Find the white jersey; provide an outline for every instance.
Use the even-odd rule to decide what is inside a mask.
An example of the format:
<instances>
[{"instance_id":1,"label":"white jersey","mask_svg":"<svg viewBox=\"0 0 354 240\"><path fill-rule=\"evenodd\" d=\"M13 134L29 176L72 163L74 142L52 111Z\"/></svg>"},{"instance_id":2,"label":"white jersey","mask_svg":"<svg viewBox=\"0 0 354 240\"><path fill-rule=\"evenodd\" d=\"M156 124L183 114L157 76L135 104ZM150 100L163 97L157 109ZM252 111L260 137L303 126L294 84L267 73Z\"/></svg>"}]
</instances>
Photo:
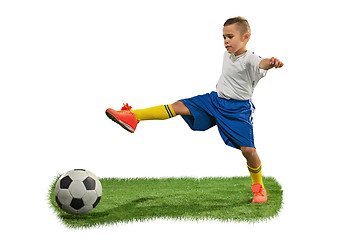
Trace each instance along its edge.
<instances>
[{"instance_id":1,"label":"white jersey","mask_svg":"<svg viewBox=\"0 0 354 240\"><path fill-rule=\"evenodd\" d=\"M259 64L262 58L249 51L241 55L237 56L231 54L226 51L224 55L222 73L216 87L216 90L219 97L227 99L246 100L251 100L254 89L258 83L260 79L266 75L267 71L259 68Z\"/></svg>"}]
</instances>

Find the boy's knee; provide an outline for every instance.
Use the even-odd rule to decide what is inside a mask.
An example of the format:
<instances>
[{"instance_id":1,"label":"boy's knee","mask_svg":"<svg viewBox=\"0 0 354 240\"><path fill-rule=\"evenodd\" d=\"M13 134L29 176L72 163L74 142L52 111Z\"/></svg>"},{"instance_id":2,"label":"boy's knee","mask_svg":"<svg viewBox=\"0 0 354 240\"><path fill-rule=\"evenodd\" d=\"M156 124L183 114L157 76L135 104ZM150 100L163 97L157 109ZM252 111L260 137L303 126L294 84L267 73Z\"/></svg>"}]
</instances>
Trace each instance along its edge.
<instances>
[{"instance_id":1,"label":"boy's knee","mask_svg":"<svg viewBox=\"0 0 354 240\"><path fill-rule=\"evenodd\" d=\"M176 102L172 104L171 105L173 109L177 116L178 115L191 115L190 111L189 110L184 104L183 102L179 101Z\"/></svg>"},{"instance_id":2,"label":"boy's knee","mask_svg":"<svg viewBox=\"0 0 354 240\"><path fill-rule=\"evenodd\" d=\"M254 156L255 152L256 154L256 149L252 147L241 147L241 151L244 157L245 156L246 158Z\"/></svg>"}]
</instances>

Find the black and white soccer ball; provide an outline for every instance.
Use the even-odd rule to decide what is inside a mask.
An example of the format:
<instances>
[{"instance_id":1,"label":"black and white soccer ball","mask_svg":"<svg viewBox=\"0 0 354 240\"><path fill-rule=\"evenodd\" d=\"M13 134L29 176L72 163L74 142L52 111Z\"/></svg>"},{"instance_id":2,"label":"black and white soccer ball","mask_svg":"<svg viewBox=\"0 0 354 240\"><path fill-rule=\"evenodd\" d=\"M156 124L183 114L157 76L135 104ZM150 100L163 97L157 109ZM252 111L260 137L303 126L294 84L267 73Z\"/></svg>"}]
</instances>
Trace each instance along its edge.
<instances>
[{"instance_id":1,"label":"black and white soccer ball","mask_svg":"<svg viewBox=\"0 0 354 240\"><path fill-rule=\"evenodd\" d=\"M76 169L68 172L62 175L57 181L55 189L55 193L56 201L59 207L66 212L71 214L80 215L84 214L90 211L97 206L101 198L102 194L102 187L100 182L96 175L89 171L81 169Z\"/></svg>"}]
</instances>

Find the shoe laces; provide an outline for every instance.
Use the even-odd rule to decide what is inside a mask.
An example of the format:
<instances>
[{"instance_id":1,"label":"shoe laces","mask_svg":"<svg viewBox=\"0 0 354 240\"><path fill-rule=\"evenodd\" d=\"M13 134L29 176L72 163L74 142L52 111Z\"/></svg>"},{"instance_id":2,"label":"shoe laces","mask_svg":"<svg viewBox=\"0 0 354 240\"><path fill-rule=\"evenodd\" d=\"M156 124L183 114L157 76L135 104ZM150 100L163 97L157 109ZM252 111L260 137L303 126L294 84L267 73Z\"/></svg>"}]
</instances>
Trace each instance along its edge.
<instances>
[{"instance_id":1,"label":"shoe laces","mask_svg":"<svg viewBox=\"0 0 354 240\"><path fill-rule=\"evenodd\" d=\"M263 190L262 192L263 187L261 186L254 186L252 189L254 196L263 196Z\"/></svg>"},{"instance_id":2,"label":"shoe laces","mask_svg":"<svg viewBox=\"0 0 354 240\"><path fill-rule=\"evenodd\" d=\"M123 103L123 106L121 110L130 110L133 108L127 104L129 103Z\"/></svg>"}]
</instances>

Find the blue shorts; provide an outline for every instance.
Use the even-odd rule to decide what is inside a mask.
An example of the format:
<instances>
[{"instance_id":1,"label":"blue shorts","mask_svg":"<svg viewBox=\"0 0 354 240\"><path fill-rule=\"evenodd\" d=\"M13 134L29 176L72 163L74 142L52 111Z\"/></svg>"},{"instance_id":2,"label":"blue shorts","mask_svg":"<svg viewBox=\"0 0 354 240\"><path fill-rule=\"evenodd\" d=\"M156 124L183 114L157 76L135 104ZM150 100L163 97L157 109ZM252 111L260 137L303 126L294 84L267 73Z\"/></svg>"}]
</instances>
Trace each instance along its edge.
<instances>
[{"instance_id":1,"label":"blue shorts","mask_svg":"<svg viewBox=\"0 0 354 240\"><path fill-rule=\"evenodd\" d=\"M186 115L182 115L183 118L192 130L199 131L204 131L216 125L217 125L220 134L226 145L239 149L241 146L246 147L254 147L254 138L253 131L252 114L255 108L251 100L239 100L218 98L216 91L209 94L200 95L187 99L178 100L184 103L193 116Z\"/></svg>"}]
</instances>

